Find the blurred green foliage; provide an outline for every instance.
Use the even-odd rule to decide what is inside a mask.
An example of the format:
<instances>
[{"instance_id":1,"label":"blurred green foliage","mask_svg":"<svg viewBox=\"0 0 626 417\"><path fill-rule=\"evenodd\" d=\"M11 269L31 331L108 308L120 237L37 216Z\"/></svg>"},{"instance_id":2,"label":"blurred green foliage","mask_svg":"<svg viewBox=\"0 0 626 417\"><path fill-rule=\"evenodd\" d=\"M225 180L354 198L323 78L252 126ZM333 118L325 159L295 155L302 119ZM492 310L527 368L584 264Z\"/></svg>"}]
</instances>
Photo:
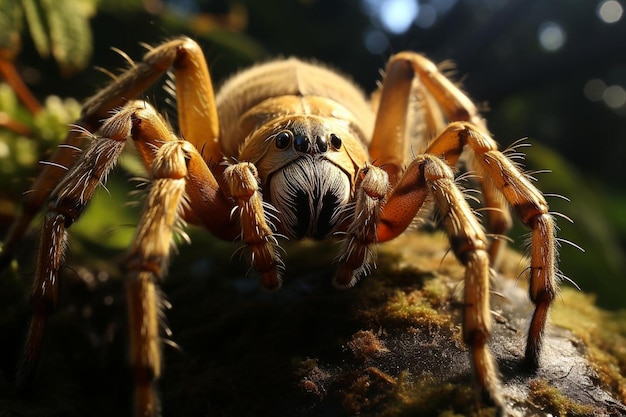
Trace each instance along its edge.
<instances>
[{"instance_id":1,"label":"blurred green foliage","mask_svg":"<svg viewBox=\"0 0 626 417\"><path fill-rule=\"evenodd\" d=\"M84 69L88 64L92 54L92 32L88 21L96 11L96 0L3 0L0 4L0 19L3 23L3 34L1 47L5 47L21 33L24 18L31 39L40 56L44 57L53 56L64 74L70 74ZM20 47L18 42L14 47Z\"/></svg>"},{"instance_id":2,"label":"blurred green foliage","mask_svg":"<svg viewBox=\"0 0 626 417\"><path fill-rule=\"evenodd\" d=\"M583 31L570 31L567 45L561 52L549 54L536 46L536 29L544 21L562 19L564 24L579 28L594 11L595 2L574 7L566 1L452 1L450 10L431 28L412 27L403 34L385 33L388 45L382 54L368 52L363 41L367 33L383 30L376 18L367 14L358 0L274 0L262 2L250 0L143 1L101 0L0 0L1 47L21 48L15 62L35 95L45 103L41 114L31 115L6 85L0 86L0 111L29 127L33 133L26 137L4 129L0 130L0 199L5 227L15 209L15 203L36 171L36 161L63 139L65 128L78 114L77 100L83 100L107 82L107 76L91 68L100 67L115 71L126 64L110 47L118 47L136 60L144 53L140 42L152 44L179 34L190 34L204 46L216 84L239 68L276 55L298 55L322 60L353 76L366 90L372 91L387 56L403 48L421 51L437 60L452 59L458 63L457 78L463 80L468 92L480 103L489 102L490 109L486 114L490 127L504 146L527 134L534 146L528 150L528 169L551 169L552 175L538 175L540 189L569 197L570 203L557 198L550 199L552 209L575 220L573 226L561 218L559 236L585 248L585 254L565 243L561 250L562 271L586 291L596 293L603 307L626 307L621 288L625 277L624 248L626 244L626 194L619 176L624 167L616 165L625 146L626 117L584 99L581 88L590 77L624 73L626 66L622 46L607 42L606 30L615 35L624 34L623 23L608 28L589 23L586 40ZM122 248L132 232L134 211L126 211L127 175L110 183L111 197L101 194L74 229L74 235ZM159 87L144 94L164 111L172 113ZM511 234L518 242L526 231L518 228Z\"/></svg>"},{"instance_id":3,"label":"blurred green foliage","mask_svg":"<svg viewBox=\"0 0 626 417\"><path fill-rule=\"evenodd\" d=\"M45 157L67 134L69 124L78 119L81 106L77 100L72 98L63 99L53 95L45 97L42 110L33 116L20 102L14 91L7 84L1 83L0 88L0 114L19 122L29 130L29 136L4 129L0 129L0 173L3 179L0 195L3 204L8 204L10 200L14 200L29 187L40 158Z\"/></svg>"}]
</instances>

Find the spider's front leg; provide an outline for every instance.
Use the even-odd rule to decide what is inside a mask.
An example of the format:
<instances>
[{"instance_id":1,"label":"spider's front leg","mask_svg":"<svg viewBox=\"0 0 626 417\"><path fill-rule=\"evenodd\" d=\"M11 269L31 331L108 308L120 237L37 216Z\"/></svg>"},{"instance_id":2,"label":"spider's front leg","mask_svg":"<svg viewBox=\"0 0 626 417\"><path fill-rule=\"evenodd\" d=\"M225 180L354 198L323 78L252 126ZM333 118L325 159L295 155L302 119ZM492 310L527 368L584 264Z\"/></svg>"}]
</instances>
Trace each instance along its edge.
<instances>
[{"instance_id":1,"label":"spider's front leg","mask_svg":"<svg viewBox=\"0 0 626 417\"><path fill-rule=\"evenodd\" d=\"M193 109L179 112L179 122L184 137L202 151L205 160L213 159L213 164L221 160L221 153L217 142L218 132L217 113L213 98L213 88L204 56L199 46L189 38L181 38L169 41L149 50L140 62L135 63L87 101L83 108L80 119L73 124L77 127L69 131L62 146L58 147L50 161L44 165L30 191L24 194L21 204L21 210L4 239L0 248L0 268L5 267L11 260L18 245L34 218L39 212L58 183L66 176L67 168L72 166L78 158L77 148L84 148L84 131L95 132L102 126L103 121L109 118L112 110L120 108L136 97L153 84L167 71L172 67L176 76L177 101L188 104L178 108L182 110Z\"/></svg>"},{"instance_id":2,"label":"spider's front leg","mask_svg":"<svg viewBox=\"0 0 626 417\"><path fill-rule=\"evenodd\" d=\"M455 254L466 266L464 336L473 351L475 371L480 385L499 405L503 405L499 391L497 374L486 345L489 332L488 274L490 264L485 262L486 238L474 216L438 157L453 166L467 146L472 152L471 168L478 172L485 202L495 219L489 221L490 232L501 233L508 227L509 221L505 203L510 204L524 223L532 230L530 276L530 297L536 306L529 330L525 359L531 368L537 368L549 308L557 290L557 278L554 222L545 199L518 167L499 150L472 102L460 90L438 71L433 63L415 53L405 52L396 55L390 60L382 86L376 123L370 153L390 175L394 189L382 213L378 236L381 241L392 238L402 232L409 224L425 198L424 191L428 189L434 195L437 205L444 215L444 221ZM437 136L428 147L424 156L416 159L402 175L402 151L406 150L407 141L405 133L412 92L432 99L423 101L428 126L436 129L429 132ZM452 123L441 131L437 123L428 123L436 111L430 107L432 102L436 102L441 112ZM491 244L491 259L497 259L498 247Z\"/></svg>"},{"instance_id":3,"label":"spider's front leg","mask_svg":"<svg viewBox=\"0 0 626 417\"><path fill-rule=\"evenodd\" d=\"M428 135L436 136L442 127L439 116L442 112L449 120L464 119L482 126L483 122L471 101L437 70L431 62L413 52L399 53L390 59L381 88L373 137L370 146L370 155L389 176L392 190L380 214L376 235L379 242L392 239L406 230L428 197L432 196L440 212L455 256L466 266L463 323L463 338L471 350L474 373L483 396L503 413L506 407L502 396L497 368L487 345L491 324L489 295L490 257L488 251L489 245L481 224L475 217L464 196L455 183L452 171L438 156L427 154L419 156L404 169L409 140L407 126L413 107L411 103L415 93L421 103ZM486 204L497 209L497 231L507 227L507 218L504 214L501 200L489 198L494 194L489 194ZM453 164L462 152L462 147L441 155L447 160L450 155ZM432 103L437 103L442 109L434 108ZM484 189L490 184L483 184Z\"/></svg>"},{"instance_id":4,"label":"spider's front leg","mask_svg":"<svg viewBox=\"0 0 626 417\"><path fill-rule=\"evenodd\" d=\"M464 290L463 329L464 342L470 347L475 378L485 400L495 405L503 413L505 409L497 368L487 343L490 334L491 318L489 294L490 262L487 239L482 226L470 208L463 194L456 185L453 172L440 158L426 154L416 157L400 178L397 185L393 190L381 214L378 235L380 241L391 239L405 229L423 205L429 195L433 198L436 206L440 213L451 246L458 260L465 266Z\"/></svg>"},{"instance_id":5,"label":"spider's front leg","mask_svg":"<svg viewBox=\"0 0 626 417\"><path fill-rule=\"evenodd\" d=\"M543 195L517 167L512 161L499 151L496 143L489 134L470 123L458 122L450 125L431 145L430 149L436 149L444 155L456 154L467 145L472 151L478 166L478 172L491 183L501 193L517 214L523 223L531 229L530 276L529 291L530 299L536 305L529 329L525 354L525 360L530 369L538 368L544 332L550 306L557 293L558 289L556 257L556 241L554 220L548 209L548 205Z\"/></svg>"},{"instance_id":6,"label":"spider's front leg","mask_svg":"<svg viewBox=\"0 0 626 417\"><path fill-rule=\"evenodd\" d=\"M346 243L340 259L340 268L334 283L341 288L354 285L359 278L366 273L373 260L371 244L392 239L405 230L422 206L429 195L433 197L442 217L453 250L458 259L466 266L464 303L463 336L471 351L474 374L487 402L495 404L502 413L505 408L496 366L487 344L490 332L491 320L489 302L489 286L490 268L487 239L481 225L476 218L462 193L456 185L452 171L442 160L431 155L421 155L416 158L399 178L395 188L391 192L387 173L379 167L367 166L359 171L357 179L354 217L347 233Z\"/></svg>"},{"instance_id":7,"label":"spider's front leg","mask_svg":"<svg viewBox=\"0 0 626 417\"><path fill-rule=\"evenodd\" d=\"M231 228L231 235L236 228L236 223L231 221L228 215L230 203L220 190L218 183L196 148L189 142L177 139L168 129L158 114L149 107L140 109L132 106L114 117L130 117L133 127L130 134L151 170L150 190L134 237L128 252L126 264L126 282L130 343L129 359L134 381L135 397L135 416L152 417L160 414L159 398L156 392L155 383L161 375L161 345L160 324L162 304L158 284L167 272L174 232L185 218L196 220L206 217L203 213L209 211L220 233ZM204 226L211 226L205 220Z\"/></svg>"},{"instance_id":8,"label":"spider's front leg","mask_svg":"<svg viewBox=\"0 0 626 417\"><path fill-rule=\"evenodd\" d=\"M221 236L235 236L239 226L230 219L231 202L222 192L217 181L200 154L191 143L179 140L171 133L155 110L144 102L132 102L105 122L98 137L93 136L91 145L53 191L43 226L32 297L34 312L25 346L25 351L19 377L24 383L31 378L38 358L48 313L55 306L59 275L66 239L66 229L78 219L98 186L106 182L106 176L115 163L129 137L133 139L146 164L150 167L152 180L150 192L136 234L129 250L127 264L127 290L130 338L130 361L136 389L136 416L158 415L158 400L153 388L154 381L159 377L161 364L159 323L161 306L156 283L166 272L172 241L172 236L178 219L202 220L203 224Z\"/></svg>"},{"instance_id":9,"label":"spider's front leg","mask_svg":"<svg viewBox=\"0 0 626 417\"><path fill-rule=\"evenodd\" d=\"M389 173L392 185L396 182L405 165L409 142L407 135L416 134L410 130L416 126L409 126L408 110L414 108L415 100L421 108L420 116L425 127L423 134L427 140L436 138L450 121L465 121L487 132L486 124L473 102L452 82L440 72L434 64L426 58L413 52L402 52L395 55L389 60L382 85L379 106L379 114L376 120L376 126L370 147L370 155ZM502 195L489 177L477 177L481 189L484 202L487 209L486 216L487 228L490 234L496 237L505 233L512 225L511 216ZM489 251L493 266L497 267L500 254L505 243L505 239L494 239L490 242ZM463 150L462 146L453 150L449 147L445 151L446 162L452 166L457 162ZM430 147L426 153L443 156L443 150ZM470 169L477 169L474 163L470 160ZM424 149L414 149L413 151L424 151Z\"/></svg>"}]
</instances>

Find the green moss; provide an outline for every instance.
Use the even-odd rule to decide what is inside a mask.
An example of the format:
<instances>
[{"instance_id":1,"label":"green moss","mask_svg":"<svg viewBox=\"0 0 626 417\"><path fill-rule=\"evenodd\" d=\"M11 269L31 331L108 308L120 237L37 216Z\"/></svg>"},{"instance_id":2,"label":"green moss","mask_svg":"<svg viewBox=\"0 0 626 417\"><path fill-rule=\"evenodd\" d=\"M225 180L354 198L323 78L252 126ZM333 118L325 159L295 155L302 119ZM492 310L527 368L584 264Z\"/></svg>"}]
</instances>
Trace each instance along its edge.
<instances>
[{"instance_id":1,"label":"green moss","mask_svg":"<svg viewBox=\"0 0 626 417\"><path fill-rule=\"evenodd\" d=\"M546 381L542 379L535 379L530 382L530 399L538 405L543 410L557 416L564 417L569 417L589 416L594 415L595 410L594 407L578 403L565 396L556 388L552 386Z\"/></svg>"},{"instance_id":2,"label":"green moss","mask_svg":"<svg viewBox=\"0 0 626 417\"><path fill-rule=\"evenodd\" d=\"M554 323L571 331L576 337L582 341L589 359L601 382L611 390L622 402L626 403L626 311L614 312L603 310L595 306L595 297L591 295L565 287L562 292L562 297L555 304L552 314L552 318Z\"/></svg>"},{"instance_id":3,"label":"green moss","mask_svg":"<svg viewBox=\"0 0 626 417\"><path fill-rule=\"evenodd\" d=\"M443 243L441 235L422 235L420 239L400 239L381 246L379 257L383 259L381 268L376 271L361 284L364 290L360 293L363 317L385 328L393 328L400 325L417 327L432 326L442 328L454 328L450 314L442 314L439 310L450 303L454 288L462 277L457 274L463 270L459 269L454 258L447 259L438 258L440 268L433 268L432 255L423 251L423 247L438 248ZM451 271L455 273L454 277L449 276Z\"/></svg>"},{"instance_id":4,"label":"green moss","mask_svg":"<svg viewBox=\"0 0 626 417\"><path fill-rule=\"evenodd\" d=\"M371 309L364 313L364 317L370 317L384 327L388 327L397 326L401 324L412 326L422 326L428 324L440 327L451 325L450 317L443 316L437 312L423 295L422 291L418 290L407 292L400 290L395 290L389 296L388 301L384 304Z\"/></svg>"},{"instance_id":5,"label":"green moss","mask_svg":"<svg viewBox=\"0 0 626 417\"><path fill-rule=\"evenodd\" d=\"M393 392L394 400L387 408L380 412L379 416L384 417L421 415L422 416L451 416L492 417L496 415L493 408L481 408L475 407L476 399L474 390L469 385L450 383L440 383L436 377L426 373L417 378L411 378L406 372L401 374Z\"/></svg>"}]
</instances>

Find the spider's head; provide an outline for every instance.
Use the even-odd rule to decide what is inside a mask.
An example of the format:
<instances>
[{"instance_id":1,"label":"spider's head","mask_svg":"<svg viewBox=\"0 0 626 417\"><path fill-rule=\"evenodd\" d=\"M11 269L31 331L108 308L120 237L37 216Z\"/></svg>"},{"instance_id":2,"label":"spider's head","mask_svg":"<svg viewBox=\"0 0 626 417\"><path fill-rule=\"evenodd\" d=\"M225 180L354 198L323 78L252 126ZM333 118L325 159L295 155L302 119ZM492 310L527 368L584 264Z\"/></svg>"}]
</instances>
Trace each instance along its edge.
<instances>
[{"instance_id":1,"label":"spider's head","mask_svg":"<svg viewBox=\"0 0 626 417\"><path fill-rule=\"evenodd\" d=\"M356 171L366 162L365 150L360 140L356 141L355 133L350 130L349 123L336 119L309 115L301 115L277 118L257 129L247 141L240 154L244 160L253 162L258 169L264 197L276 210L280 222L277 226L280 232L293 239L309 238L322 239L331 235L340 228L348 212L349 205L353 197Z\"/></svg>"}]
</instances>

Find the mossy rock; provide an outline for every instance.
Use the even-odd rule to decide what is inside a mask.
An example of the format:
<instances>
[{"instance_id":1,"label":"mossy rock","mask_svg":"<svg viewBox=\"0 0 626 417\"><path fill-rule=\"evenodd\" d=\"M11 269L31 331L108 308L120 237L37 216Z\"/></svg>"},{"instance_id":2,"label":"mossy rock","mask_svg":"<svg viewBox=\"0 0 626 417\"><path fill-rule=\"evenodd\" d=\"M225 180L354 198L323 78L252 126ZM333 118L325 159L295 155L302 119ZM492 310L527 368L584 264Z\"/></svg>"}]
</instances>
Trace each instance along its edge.
<instances>
[{"instance_id":1,"label":"mossy rock","mask_svg":"<svg viewBox=\"0 0 626 417\"><path fill-rule=\"evenodd\" d=\"M287 268L284 288L274 294L260 289L244 263L230 257L236 247L193 233L193 245L181 247L162 290L173 307L166 312L172 342L164 345L165 373L159 384L164 416L494 416L494 409L480 408L473 386L468 352L461 339L461 300L463 269L448 250L446 237L438 233L408 233L380 247L375 272L352 289L340 292L331 286L336 245L309 243L287 245ZM27 285L6 272L0 285L6 298L2 315L2 368L0 416L94 416L129 415L131 385L126 360L125 312L122 286L117 269L120 257L100 251L98 257L85 261L69 258L70 267L65 271L61 305L52 317L43 359L33 388L26 397L18 395L12 387L15 364L28 314L26 299ZM582 416L625 415L626 385L626 327L623 314L595 309L592 298L565 286L555 303L539 371L530 374L521 365L532 306L527 298L523 274L524 263L519 254L508 250L491 299L495 319L490 343L502 374L505 396L512 413L520 416L537 415Z\"/></svg>"}]
</instances>

